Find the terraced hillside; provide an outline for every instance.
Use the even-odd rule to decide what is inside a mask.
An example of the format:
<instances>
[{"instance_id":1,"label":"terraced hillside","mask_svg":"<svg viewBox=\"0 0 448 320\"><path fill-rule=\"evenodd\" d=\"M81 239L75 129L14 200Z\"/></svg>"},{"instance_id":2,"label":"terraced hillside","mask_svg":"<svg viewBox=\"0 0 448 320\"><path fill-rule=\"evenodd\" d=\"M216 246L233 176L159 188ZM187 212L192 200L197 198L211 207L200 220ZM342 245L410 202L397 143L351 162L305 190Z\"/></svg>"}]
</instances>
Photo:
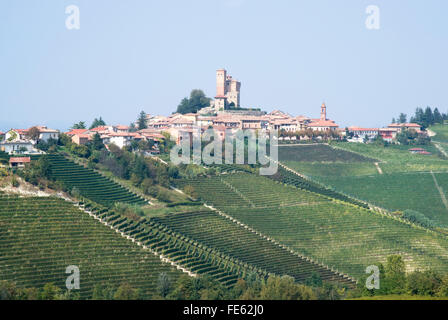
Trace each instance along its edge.
<instances>
[{"instance_id":1,"label":"terraced hillside","mask_svg":"<svg viewBox=\"0 0 448 320\"><path fill-rule=\"evenodd\" d=\"M212 248L206 246L185 235L179 233L161 224L153 219L142 219L138 221L134 221L120 215L104 207L89 202L85 205L86 209L90 211L105 223L112 226L124 234L133 238L146 247L181 267L194 274L207 275L220 282L225 286L229 287L235 284L238 278L243 278L250 273L255 273L261 278L265 278L268 274L264 271L241 263L235 259L233 259Z\"/></svg>"},{"instance_id":2,"label":"terraced hillside","mask_svg":"<svg viewBox=\"0 0 448 320\"><path fill-rule=\"evenodd\" d=\"M377 159L381 161L380 166L385 174L386 173L411 172L448 171L447 159L439 152L435 146L419 146L427 151L431 152L431 155L412 154L408 151L413 146L396 145L392 145L385 147L371 144L353 143L335 143L331 144L342 149Z\"/></svg>"},{"instance_id":3,"label":"terraced hillside","mask_svg":"<svg viewBox=\"0 0 448 320\"><path fill-rule=\"evenodd\" d=\"M91 169L87 168L67 159L63 156L59 154L50 154L48 157L51 164L50 168L52 177L63 182L65 184L70 187L76 187L83 196L91 200L103 205L109 206L116 202L121 202L126 203L143 205L148 203L143 198L131 192L127 189L106 177L105 177Z\"/></svg>"},{"instance_id":4,"label":"terraced hillside","mask_svg":"<svg viewBox=\"0 0 448 320\"><path fill-rule=\"evenodd\" d=\"M217 250L244 263L255 266L270 273L278 275L289 275L293 277L299 282L304 282L316 273L325 281L336 282L350 286L354 284L351 280L344 278L325 268L296 255L274 243L263 238L213 211L202 211L200 212L170 215L162 218L155 218L154 220L163 225L179 233Z\"/></svg>"},{"instance_id":5,"label":"terraced hillside","mask_svg":"<svg viewBox=\"0 0 448 320\"><path fill-rule=\"evenodd\" d=\"M279 145L279 161L284 162L284 161L325 162L374 162L374 159L358 154L339 149L335 149L328 145L322 144L312 144L308 145L304 144L305 145Z\"/></svg>"},{"instance_id":6,"label":"terraced hillside","mask_svg":"<svg viewBox=\"0 0 448 320\"><path fill-rule=\"evenodd\" d=\"M0 280L6 280L15 281L18 286L29 287L41 287L48 282L52 282L61 288L65 288L65 282L68 276L65 272L67 266L72 265L78 266L80 270L80 293L82 298L90 298L95 284L105 284L117 287L123 282L127 282L132 286L141 290L145 298L149 298L157 291L157 280L161 272L166 272L174 282L181 272L166 263L162 263L158 257L119 235L70 203L60 199L40 197L27 198L0 194Z\"/></svg>"},{"instance_id":7,"label":"terraced hillside","mask_svg":"<svg viewBox=\"0 0 448 320\"><path fill-rule=\"evenodd\" d=\"M363 275L366 267L379 262L385 262L386 257L392 254L401 254L407 263L408 270L431 268L441 271L448 271L448 240L445 235L435 233L372 211L338 201L331 201L326 197L303 190L277 183L265 177L246 174L236 174L194 179L183 181L181 185L192 185L203 200L258 231L276 240L301 254L312 258L357 278Z\"/></svg>"},{"instance_id":8,"label":"terraced hillside","mask_svg":"<svg viewBox=\"0 0 448 320\"><path fill-rule=\"evenodd\" d=\"M197 274L210 276L226 286L231 286L240 278L244 278L250 274L256 274L259 278L264 279L270 274L282 275L288 274L303 282L316 273L320 274L323 280L353 286L354 282L325 268L300 257L228 219L204 207L200 210L196 211L174 213L158 217L146 218L137 222L121 217L112 211L93 205L90 209L100 218L163 256Z\"/></svg>"},{"instance_id":9,"label":"terraced hillside","mask_svg":"<svg viewBox=\"0 0 448 320\"><path fill-rule=\"evenodd\" d=\"M442 226L448 227L448 209L446 201L448 186L448 173L415 172L417 173L397 173L369 176L346 177L332 178L328 177L320 179L321 181L347 194L393 211L397 210L402 211L409 209L419 211Z\"/></svg>"}]
</instances>

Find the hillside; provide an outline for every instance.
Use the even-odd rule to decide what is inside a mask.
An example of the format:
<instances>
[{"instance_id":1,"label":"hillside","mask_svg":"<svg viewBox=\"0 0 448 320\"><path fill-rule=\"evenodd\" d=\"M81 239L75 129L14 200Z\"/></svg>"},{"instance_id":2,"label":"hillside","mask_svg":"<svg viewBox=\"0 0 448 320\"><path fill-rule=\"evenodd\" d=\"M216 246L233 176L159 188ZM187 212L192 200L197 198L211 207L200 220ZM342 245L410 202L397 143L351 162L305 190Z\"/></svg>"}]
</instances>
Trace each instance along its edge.
<instances>
[{"instance_id":1,"label":"hillside","mask_svg":"<svg viewBox=\"0 0 448 320\"><path fill-rule=\"evenodd\" d=\"M393 211L403 211L409 209L418 211L442 227L448 227L448 204L446 200L448 187L447 182L448 162L435 146L429 145L420 147L432 153L431 155L412 154L409 150L413 146L393 145L385 147L372 144L342 143L333 143L333 157L331 151L327 150L327 158L334 161L303 161L304 156L294 159L286 157L282 154L283 149L280 150L280 158L286 166L319 182L339 192L384 208ZM362 156L377 159L375 163L354 160ZM344 151L353 155L351 159L347 156L343 162L338 154ZM316 158L310 155L309 160Z\"/></svg>"},{"instance_id":2,"label":"hillside","mask_svg":"<svg viewBox=\"0 0 448 320\"><path fill-rule=\"evenodd\" d=\"M434 233L373 211L369 210L290 186L277 183L265 177L246 174L230 174L220 176L185 180L182 185L192 185L204 201L262 233L276 240L297 252L356 278L362 277L366 266L380 262L384 262L387 256L393 254L401 254L406 262L408 270L432 268L441 271L448 270L448 239L443 235Z\"/></svg>"},{"instance_id":3,"label":"hillside","mask_svg":"<svg viewBox=\"0 0 448 320\"><path fill-rule=\"evenodd\" d=\"M77 188L82 196L103 205L110 206L115 202L119 202L143 205L148 203L144 199L115 182L96 172L92 169L87 168L72 161L59 154L49 154L48 158L50 162L50 177L63 182L67 186L70 188Z\"/></svg>"},{"instance_id":4,"label":"hillside","mask_svg":"<svg viewBox=\"0 0 448 320\"><path fill-rule=\"evenodd\" d=\"M0 193L0 280L8 280L16 282L18 286L39 288L50 281L61 288L65 288L65 282L68 276L65 272L66 266L75 265L80 268L80 290L81 298L91 298L94 285L109 285L115 288L125 282L141 290L143 297L150 298L157 293L157 280L161 272L166 272L174 282L181 272L160 260L157 256L119 235L67 201L51 197L19 197Z\"/></svg>"}]
</instances>

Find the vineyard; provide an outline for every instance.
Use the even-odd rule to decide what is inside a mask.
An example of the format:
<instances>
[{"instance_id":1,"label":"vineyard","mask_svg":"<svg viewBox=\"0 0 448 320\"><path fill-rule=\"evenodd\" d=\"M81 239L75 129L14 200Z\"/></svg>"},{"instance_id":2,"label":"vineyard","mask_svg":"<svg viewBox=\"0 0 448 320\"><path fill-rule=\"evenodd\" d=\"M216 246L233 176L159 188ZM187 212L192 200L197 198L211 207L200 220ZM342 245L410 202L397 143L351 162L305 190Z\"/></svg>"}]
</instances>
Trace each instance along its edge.
<instances>
[{"instance_id":1,"label":"vineyard","mask_svg":"<svg viewBox=\"0 0 448 320\"><path fill-rule=\"evenodd\" d=\"M173 281L182 273L168 264L162 263L158 257L125 239L114 231L100 223L68 202L55 198L35 197L25 198L0 194L0 280L7 280L14 281L19 286L40 288L45 284L51 282L61 288L65 288L65 282L68 276L65 272L67 266L72 265L78 266L80 271L80 292L81 298L90 298L96 284L110 285L116 287L125 282L140 290L146 298L150 298L157 291L157 280L161 272L166 272Z\"/></svg>"},{"instance_id":2,"label":"vineyard","mask_svg":"<svg viewBox=\"0 0 448 320\"><path fill-rule=\"evenodd\" d=\"M296 255L281 247L240 226L226 218L212 211L203 211L201 212L171 215L161 218L154 219L158 223L199 242L217 250L244 263L255 266L272 274L281 275L289 275L293 277L299 282L304 282L314 274L319 274L322 280L332 282L337 282L348 285L354 285L351 281L336 274L328 269L324 268Z\"/></svg>"},{"instance_id":3,"label":"vineyard","mask_svg":"<svg viewBox=\"0 0 448 320\"><path fill-rule=\"evenodd\" d=\"M326 197L308 191L277 183L267 178L248 174L236 174L194 179L183 181L181 185L192 185L203 200L258 231L276 240L303 255L335 268L339 271L358 278L362 276L366 267L372 264L385 261L386 257L392 254L401 254L406 261L408 270L432 268L441 271L448 270L448 239L443 235L434 233L391 217L387 216L356 206L349 205L342 202L331 201Z\"/></svg>"},{"instance_id":4,"label":"vineyard","mask_svg":"<svg viewBox=\"0 0 448 320\"><path fill-rule=\"evenodd\" d=\"M303 178L292 172L287 170L280 166L277 173L274 175L268 177L274 180L297 187L297 188L320 194L331 198L353 204L361 207L368 208L368 205L365 203L349 197L346 195L328 188L322 185L310 180Z\"/></svg>"},{"instance_id":5,"label":"vineyard","mask_svg":"<svg viewBox=\"0 0 448 320\"><path fill-rule=\"evenodd\" d=\"M384 173L413 172L443 171L448 172L447 159L442 156L435 146L424 146L424 149L432 153L431 155L411 154L408 149L412 148L412 146L405 146L393 145L385 147L371 144L353 143L333 143L335 146L354 152L365 155L367 157L373 157L378 159L381 161L380 165Z\"/></svg>"},{"instance_id":6,"label":"vineyard","mask_svg":"<svg viewBox=\"0 0 448 320\"><path fill-rule=\"evenodd\" d=\"M341 177L352 176L373 175L377 175L378 171L374 163L364 162L354 163L337 163L331 162L325 163L286 161L282 163L296 171L306 175L310 177Z\"/></svg>"},{"instance_id":7,"label":"vineyard","mask_svg":"<svg viewBox=\"0 0 448 320\"><path fill-rule=\"evenodd\" d=\"M244 278L251 274L256 274L259 278L264 279L271 274L281 275L288 274L300 282L304 282L315 273L320 275L323 280L353 286L352 281L325 268L296 255L237 224L206 208L193 212L176 213L134 221L120 215L113 211L89 202L84 206L103 221L107 222L125 234L131 236L144 245L190 271L197 274L210 276L229 288L240 278Z\"/></svg>"},{"instance_id":8,"label":"vineyard","mask_svg":"<svg viewBox=\"0 0 448 320\"><path fill-rule=\"evenodd\" d=\"M48 155L50 162L51 177L62 182L70 188L76 187L79 191L81 195L91 200L103 205L110 206L115 202L119 202L142 205L147 204L145 200L117 183L91 169L85 167L65 158L64 156L57 154Z\"/></svg>"},{"instance_id":9,"label":"vineyard","mask_svg":"<svg viewBox=\"0 0 448 320\"><path fill-rule=\"evenodd\" d=\"M419 172L421 173L397 173L371 176L326 178L322 178L323 182L357 198L368 201L376 205L392 210L399 210L412 209L420 212L444 226L448 226L448 209L444 204L440 194L436 187L434 180L435 178L439 186L446 192L448 189L448 173L434 173L434 177L429 173Z\"/></svg>"},{"instance_id":10,"label":"vineyard","mask_svg":"<svg viewBox=\"0 0 448 320\"><path fill-rule=\"evenodd\" d=\"M432 131L437 134L431 139L435 141L448 143L448 126L446 125L435 125L428 128Z\"/></svg>"},{"instance_id":11,"label":"vineyard","mask_svg":"<svg viewBox=\"0 0 448 320\"><path fill-rule=\"evenodd\" d=\"M357 162L374 162L374 160L368 157L344 150L332 148L331 146L322 144L311 145L291 146L285 145L279 147L279 160L282 162L286 161L311 162L350 162L348 163Z\"/></svg>"}]
</instances>

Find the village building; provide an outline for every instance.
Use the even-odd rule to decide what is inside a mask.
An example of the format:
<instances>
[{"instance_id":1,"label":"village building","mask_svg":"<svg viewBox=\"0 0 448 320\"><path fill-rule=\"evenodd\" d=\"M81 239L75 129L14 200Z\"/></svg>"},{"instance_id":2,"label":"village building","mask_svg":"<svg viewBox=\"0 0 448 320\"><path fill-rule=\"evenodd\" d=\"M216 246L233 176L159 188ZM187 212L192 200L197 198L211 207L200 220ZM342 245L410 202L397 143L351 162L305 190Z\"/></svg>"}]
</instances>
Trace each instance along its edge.
<instances>
[{"instance_id":1,"label":"village building","mask_svg":"<svg viewBox=\"0 0 448 320\"><path fill-rule=\"evenodd\" d=\"M9 160L9 166L12 168L21 168L25 167L25 165L30 163L31 160L30 157L11 157Z\"/></svg>"},{"instance_id":2,"label":"village building","mask_svg":"<svg viewBox=\"0 0 448 320\"><path fill-rule=\"evenodd\" d=\"M352 127L348 127L348 132L352 134L354 138L363 139L361 140L367 139L371 140L375 138L379 135L379 129L377 128L370 128Z\"/></svg>"},{"instance_id":3,"label":"village building","mask_svg":"<svg viewBox=\"0 0 448 320\"><path fill-rule=\"evenodd\" d=\"M414 130L419 133L421 132L421 127L419 124L413 123L398 123L396 124L392 124L388 125L388 128L392 128L398 130L396 131L400 132L404 130Z\"/></svg>"},{"instance_id":4,"label":"village building","mask_svg":"<svg viewBox=\"0 0 448 320\"><path fill-rule=\"evenodd\" d=\"M18 140L14 140L10 141L6 140L0 142L0 150L9 154L24 154L35 153L39 153L38 151L34 149L34 146L32 142L28 140L22 140L16 139Z\"/></svg>"},{"instance_id":5,"label":"village building","mask_svg":"<svg viewBox=\"0 0 448 320\"><path fill-rule=\"evenodd\" d=\"M50 129L45 126L36 126L36 127L39 131L39 140L41 141L48 142L50 139L57 140L59 139L59 131L54 129Z\"/></svg>"},{"instance_id":6,"label":"village building","mask_svg":"<svg viewBox=\"0 0 448 320\"><path fill-rule=\"evenodd\" d=\"M324 102L321 106L321 115L320 119L312 119L310 123L307 124L307 127L311 128L314 131L333 131L337 129L339 127L334 121L327 119L326 112L326 106Z\"/></svg>"},{"instance_id":7,"label":"village building","mask_svg":"<svg viewBox=\"0 0 448 320\"><path fill-rule=\"evenodd\" d=\"M27 129L10 129L5 135L5 140L11 141L16 140L26 140L28 131Z\"/></svg>"},{"instance_id":8,"label":"village building","mask_svg":"<svg viewBox=\"0 0 448 320\"><path fill-rule=\"evenodd\" d=\"M129 131L129 126L123 125L117 125L113 126L113 131L119 133L128 133Z\"/></svg>"},{"instance_id":9,"label":"village building","mask_svg":"<svg viewBox=\"0 0 448 320\"><path fill-rule=\"evenodd\" d=\"M382 138L384 140L388 142L392 142L396 137L399 129L395 128L380 128L379 130L379 134Z\"/></svg>"}]
</instances>

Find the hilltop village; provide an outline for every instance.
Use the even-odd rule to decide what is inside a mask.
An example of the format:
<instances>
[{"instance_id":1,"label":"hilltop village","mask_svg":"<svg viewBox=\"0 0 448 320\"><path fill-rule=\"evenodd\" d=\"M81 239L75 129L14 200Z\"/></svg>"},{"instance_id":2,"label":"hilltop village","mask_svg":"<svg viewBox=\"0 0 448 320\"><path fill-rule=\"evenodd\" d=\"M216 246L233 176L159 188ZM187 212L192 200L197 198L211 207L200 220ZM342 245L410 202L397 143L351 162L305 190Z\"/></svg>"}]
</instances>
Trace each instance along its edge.
<instances>
[{"instance_id":1,"label":"hilltop village","mask_svg":"<svg viewBox=\"0 0 448 320\"><path fill-rule=\"evenodd\" d=\"M88 129L82 126L74 127L69 131L65 133L75 145L84 145L92 141L97 134L105 146L113 144L121 148L129 146L134 142L147 141L152 146L148 152L158 154L158 146L161 141L168 138L180 144L181 137L192 134L194 128L201 128L202 131L213 128L219 137L224 139L227 132L233 132L240 129L258 131L262 130L267 132L275 130L279 133L279 143L317 141L340 140L351 142L366 143L378 138L390 143L395 142L398 134L405 131L411 131L417 136L426 138L427 134L418 123L393 123L384 128L364 128L355 126L346 128L342 128L327 116L327 106L324 102L320 107L320 115L317 119L301 115L296 116L277 110L268 113L258 109L242 108L240 103L241 83L228 74L225 69L218 69L216 73L216 97L210 101L208 106L200 109L195 113L174 113L168 116L144 114L144 121L137 122L130 125L110 125L102 124ZM0 131L0 150L9 154L30 154L43 152L36 147L38 142L45 143L53 139L59 139L60 131L42 126L35 126L27 129L11 129L5 133Z\"/></svg>"}]
</instances>

